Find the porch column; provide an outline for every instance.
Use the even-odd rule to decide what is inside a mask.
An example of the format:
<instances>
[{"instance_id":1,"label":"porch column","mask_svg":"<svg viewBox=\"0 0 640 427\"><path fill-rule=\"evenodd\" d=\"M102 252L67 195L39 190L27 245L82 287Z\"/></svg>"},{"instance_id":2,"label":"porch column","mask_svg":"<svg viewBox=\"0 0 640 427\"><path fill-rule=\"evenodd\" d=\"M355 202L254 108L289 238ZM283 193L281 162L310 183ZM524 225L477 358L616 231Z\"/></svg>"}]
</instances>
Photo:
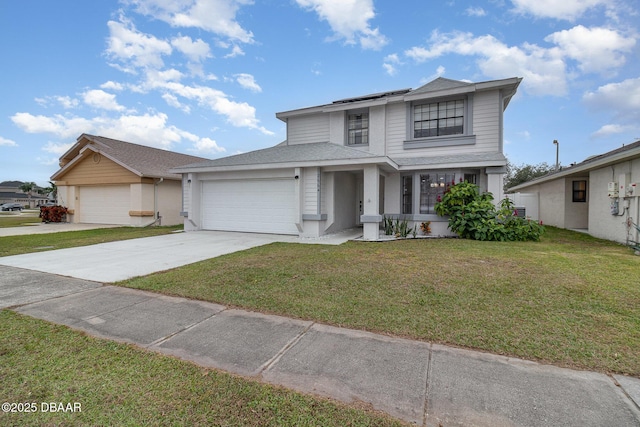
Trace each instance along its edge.
<instances>
[{"instance_id":1,"label":"porch column","mask_svg":"<svg viewBox=\"0 0 640 427\"><path fill-rule=\"evenodd\" d=\"M493 194L494 199L493 202L497 205L504 197L503 187L504 181L504 176L506 173L506 167L486 167L487 181L487 191Z\"/></svg>"},{"instance_id":2,"label":"porch column","mask_svg":"<svg viewBox=\"0 0 640 427\"><path fill-rule=\"evenodd\" d=\"M377 165L369 165L364 167L363 200L363 215L361 215L361 222L363 225L363 238L366 240L377 240L379 237L379 228L382 217L379 213L379 184L380 180L379 175L379 169Z\"/></svg>"}]
</instances>

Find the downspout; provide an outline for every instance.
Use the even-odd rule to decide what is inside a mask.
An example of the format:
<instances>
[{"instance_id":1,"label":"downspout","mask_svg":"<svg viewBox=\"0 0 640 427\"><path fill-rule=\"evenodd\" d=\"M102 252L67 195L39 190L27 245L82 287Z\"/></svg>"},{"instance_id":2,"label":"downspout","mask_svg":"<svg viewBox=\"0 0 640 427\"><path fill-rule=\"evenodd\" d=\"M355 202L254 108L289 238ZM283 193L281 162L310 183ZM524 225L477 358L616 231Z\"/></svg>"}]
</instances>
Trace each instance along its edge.
<instances>
[{"instance_id":1,"label":"downspout","mask_svg":"<svg viewBox=\"0 0 640 427\"><path fill-rule=\"evenodd\" d=\"M155 224L157 222L158 225L161 225L161 217L158 211L158 185L164 181L164 178L159 178L159 180L154 183L154 213L155 219L153 223L151 224Z\"/></svg>"}]
</instances>

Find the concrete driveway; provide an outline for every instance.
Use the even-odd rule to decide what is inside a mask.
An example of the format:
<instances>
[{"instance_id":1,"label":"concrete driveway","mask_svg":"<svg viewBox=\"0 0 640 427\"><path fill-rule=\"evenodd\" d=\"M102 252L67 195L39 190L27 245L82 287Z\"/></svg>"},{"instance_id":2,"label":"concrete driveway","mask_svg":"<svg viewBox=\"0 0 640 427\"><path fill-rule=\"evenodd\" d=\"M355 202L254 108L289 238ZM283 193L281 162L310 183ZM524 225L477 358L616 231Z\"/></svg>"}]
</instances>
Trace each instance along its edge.
<instances>
[{"instance_id":1,"label":"concrete driveway","mask_svg":"<svg viewBox=\"0 0 640 427\"><path fill-rule=\"evenodd\" d=\"M109 283L166 270L214 257L276 242L289 242L339 244L354 237L353 233L344 233L340 235L317 239L301 239L295 236L209 231L181 232L167 235L113 242L81 247L48 251L14 256L0 257L0 265L21 268L98 282Z\"/></svg>"}]
</instances>

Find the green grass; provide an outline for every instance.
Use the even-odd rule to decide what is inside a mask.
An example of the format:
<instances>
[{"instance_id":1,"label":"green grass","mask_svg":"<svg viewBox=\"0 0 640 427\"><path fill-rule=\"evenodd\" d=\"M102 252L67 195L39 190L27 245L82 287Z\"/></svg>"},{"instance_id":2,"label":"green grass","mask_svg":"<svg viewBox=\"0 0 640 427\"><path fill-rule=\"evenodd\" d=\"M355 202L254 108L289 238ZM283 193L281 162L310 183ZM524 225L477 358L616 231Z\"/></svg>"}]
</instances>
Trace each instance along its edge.
<instances>
[{"instance_id":1,"label":"green grass","mask_svg":"<svg viewBox=\"0 0 640 427\"><path fill-rule=\"evenodd\" d=\"M36 252L73 247L83 246L101 243L167 234L182 229L183 225L173 226L149 227L144 228L138 227L125 227L109 228L41 234L34 234L18 236L10 236L0 237L0 256L5 256Z\"/></svg>"},{"instance_id":2,"label":"green grass","mask_svg":"<svg viewBox=\"0 0 640 427\"><path fill-rule=\"evenodd\" d=\"M22 215L15 212L5 212L0 212L0 228L13 227L17 227L32 224L37 224L41 222L38 211L30 212L23 211Z\"/></svg>"},{"instance_id":3,"label":"green grass","mask_svg":"<svg viewBox=\"0 0 640 427\"><path fill-rule=\"evenodd\" d=\"M121 282L120 285L341 326L476 349L571 367L640 376L640 259L629 248L582 234L550 227L541 241L508 243L447 239L404 240L385 243L350 242L339 246L309 245L278 243L232 254L152 275Z\"/></svg>"},{"instance_id":4,"label":"green grass","mask_svg":"<svg viewBox=\"0 0 640 427\"><path fill-rule=\"evenodd\" d=\"M61 326L54 325L4 310L0 312L0 394L2 402L35 403L38 411L34 413L0 413L0 425L41 426L46 425L69 426L73 425L164 426L182 425L195 426L398 426L403 424L383 415L312 397L216 371L202 368L188 362L150 352L131 346L93 338ZM40 412L42 402L80 403L81 413Z\"/></svg>"}]
</instances>

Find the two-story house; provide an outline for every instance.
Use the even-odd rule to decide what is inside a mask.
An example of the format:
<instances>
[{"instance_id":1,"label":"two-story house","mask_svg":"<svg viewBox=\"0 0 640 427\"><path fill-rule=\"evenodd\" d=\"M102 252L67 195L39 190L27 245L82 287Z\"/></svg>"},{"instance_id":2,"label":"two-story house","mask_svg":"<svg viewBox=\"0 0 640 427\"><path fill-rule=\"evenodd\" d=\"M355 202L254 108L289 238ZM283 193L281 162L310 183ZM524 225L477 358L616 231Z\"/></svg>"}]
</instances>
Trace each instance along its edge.
<instances>
[{"instance_id":1,"label":"two-story house","mask_svg":"<svg viewBox=\"0 0 640 427\"><path fill-rule=\"evenodd\" d=\"M287 140L273 147L172 169L183 176L183 213L186 231L200 229L288 234L315 237L362 225L364 240L377 240L383 216L406 219L412 225L431 220L433 233L439 235L450 234L446 220L434 214L434 205L449 185L465 180L478 184L482 190L492 192L496 201L501 199L506 160L503 154L503 113L521 82L520 78L472 83L439 78L415 90L405 89L339 100L329 104L277 113L276 117L286 123Z\"/></svg>"}]
</instances>

